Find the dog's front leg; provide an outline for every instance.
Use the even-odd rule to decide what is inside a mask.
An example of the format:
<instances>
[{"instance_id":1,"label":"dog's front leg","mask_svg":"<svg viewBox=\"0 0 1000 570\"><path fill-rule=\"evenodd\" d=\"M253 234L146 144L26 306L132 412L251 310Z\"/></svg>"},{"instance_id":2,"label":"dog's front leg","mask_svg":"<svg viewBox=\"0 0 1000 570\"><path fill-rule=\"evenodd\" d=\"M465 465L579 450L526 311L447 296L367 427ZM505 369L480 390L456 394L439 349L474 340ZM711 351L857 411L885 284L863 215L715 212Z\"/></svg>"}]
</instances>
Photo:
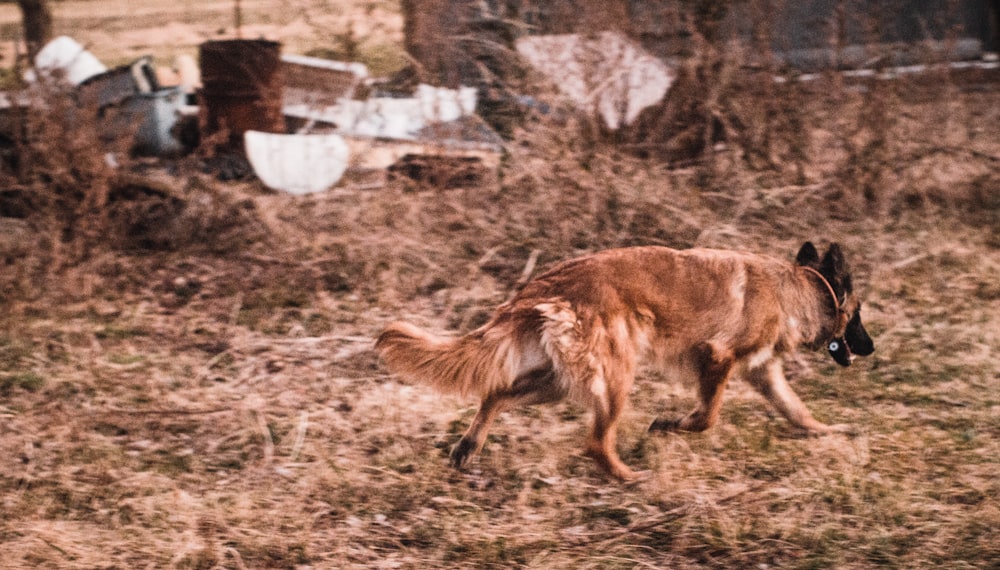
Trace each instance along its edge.
<instances>
[{"instance_id":1,"label":"dog's front leg","mask_svg":"<svg viewBox=\"0 0 1000 570\"><path fill-rule=\"evenodd\" d=\"M679 431L702 432L713 426L718 421L723 399L723 395L734 366L734 359L729 351L708 342L696 346L692 354L692 359L697 365L699 396L699 405L691 412L681 419L657 419L649 426L649 431Z\"/></svg>"},{"instance_id":2,"label":"dog's front leg","mask_svg":"<svg viewBox=\"0 0 1000 570\"><path fill-rule=\"evenodd\" d=\"M848 432L852 429L847 424L827 425L815 419L805 405L789 385L783 371L783 361L779 358L775 358L757 368L748 371L747 378L751 385L769 401L789 422L813 435L840 432Z\"/></svg>"}]
</instances>

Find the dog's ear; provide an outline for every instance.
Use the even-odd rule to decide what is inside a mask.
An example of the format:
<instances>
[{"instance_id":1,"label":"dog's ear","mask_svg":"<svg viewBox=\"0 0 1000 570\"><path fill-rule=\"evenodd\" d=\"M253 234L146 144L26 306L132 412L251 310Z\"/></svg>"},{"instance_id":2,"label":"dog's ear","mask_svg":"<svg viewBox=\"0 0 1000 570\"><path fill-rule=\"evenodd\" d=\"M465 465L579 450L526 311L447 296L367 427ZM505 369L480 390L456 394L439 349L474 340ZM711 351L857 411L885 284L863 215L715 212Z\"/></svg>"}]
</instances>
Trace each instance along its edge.
<instances>
[{"instance_id":1,"label":"dog's ear","mask_svg":"<svg viewBox=\"0 0 1000 570\"><path fill-rule=\"evenodd\" d=\"M807 241L801 247L796 257L796 264L802 266L816 266L820 262L818 251L812 243Z\"/></svg>"},{"instance_id":2,"label":"dog's ear","mask_svg":"<svg viewBox=\"0 0 1000 570\"><path fill-rule=\"evenodd\" d=\"M838 243L832 243L825 254L820 265L820 272L829 278L846 276L848 272L846 261Z\"/></svg>"}]
</instances>

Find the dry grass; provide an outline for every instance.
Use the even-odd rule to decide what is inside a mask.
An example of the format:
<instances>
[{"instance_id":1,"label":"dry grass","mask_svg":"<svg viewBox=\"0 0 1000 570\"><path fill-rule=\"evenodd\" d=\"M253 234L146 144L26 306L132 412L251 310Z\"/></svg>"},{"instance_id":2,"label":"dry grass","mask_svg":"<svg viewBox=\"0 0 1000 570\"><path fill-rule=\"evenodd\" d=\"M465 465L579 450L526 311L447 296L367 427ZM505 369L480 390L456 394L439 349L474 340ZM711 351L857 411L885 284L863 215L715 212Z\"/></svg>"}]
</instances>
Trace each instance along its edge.
<instances>
[{"instance_id":1,"label":"dry grass","mask_svg":"<svg viewBox=\"0 0 1000 570\"><path fill-rule=\"evenodd\" d=\"M199 235L93 245L52 270L51 230L40 251L6 257L0 331L0 527L0 566L13 568L570 567L995 568L1000 558L998 458L1000 454L1000 209L997 199L1000 105L994 82L974 90L943 80L929 87L903 84L777 91L771 104L808 124L808 149L793 165L779 140L769 147L781 166L751 169L741 153L754 142L733 142L694 167L670 169L582 141L574 125L537 124L516 138L497 179L478 187L447 190L388 182L373 191L367 181L349 182L330 192L299 198L266 192L257 183L223 184L185 168L177 177L134 185L161 188L190 206L167 220ZM644 429L657 414L682 414L693 402L689 390L648 374L640 378L623 424L619 450L630 466L653 471L649 480L627 487L604 480L580 451L588 417L571 404L503 414L479 460L463 473L447 468L447 453L474 413L474 403L443 397L385 376L371 350L371 338L388 321L406 317L437 329L470 330L509 294L531 257L542 266L584 251L640 243L737 247L790 256L805 239L840 241L847 250L866 299L865 316L879 350L845 371L817 353L804 355L791 372L798 392L822 421L854 423L860 434L801 440L750 389L735 383L716 429L697 435L649 435ZM726 116L762 121L759 101L733 99ZM110 174L94 183L98 189L129 186ZM101 222L112 230L135 218L111 216ZM44 181L32 178L24 188L45 193Z\"/></svg>"}]
</instances>

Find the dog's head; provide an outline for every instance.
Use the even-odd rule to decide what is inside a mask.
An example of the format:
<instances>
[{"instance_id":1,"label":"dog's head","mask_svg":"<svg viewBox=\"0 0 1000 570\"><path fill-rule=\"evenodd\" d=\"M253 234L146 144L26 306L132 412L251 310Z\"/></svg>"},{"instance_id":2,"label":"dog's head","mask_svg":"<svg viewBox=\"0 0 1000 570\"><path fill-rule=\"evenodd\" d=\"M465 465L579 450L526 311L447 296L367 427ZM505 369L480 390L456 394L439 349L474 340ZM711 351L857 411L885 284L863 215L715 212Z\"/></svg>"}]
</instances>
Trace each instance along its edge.
<instances>
[{"instance_id":1,"label":"dog's head","mask_svg":"<svg viewBox=\"0 0 1000 570\"><path fill-rule=\"evenodd\" d=\"M801 248L796 258L796 264L809 267L820 273L829 285L836 300L836 308L831 298L831 310L839 309L837 317L838 321L833 334L827 345L828 350L835 361L842 366L849 366L854 355L867 356L874 352L874 344L863 325L861 318L861 303L854 292L851 274L840 246L836 243L831 244L821 259L815 246L810 242L806 242ZM825 285L819 285L825 289Z\"/></svg>"}]
</instances>

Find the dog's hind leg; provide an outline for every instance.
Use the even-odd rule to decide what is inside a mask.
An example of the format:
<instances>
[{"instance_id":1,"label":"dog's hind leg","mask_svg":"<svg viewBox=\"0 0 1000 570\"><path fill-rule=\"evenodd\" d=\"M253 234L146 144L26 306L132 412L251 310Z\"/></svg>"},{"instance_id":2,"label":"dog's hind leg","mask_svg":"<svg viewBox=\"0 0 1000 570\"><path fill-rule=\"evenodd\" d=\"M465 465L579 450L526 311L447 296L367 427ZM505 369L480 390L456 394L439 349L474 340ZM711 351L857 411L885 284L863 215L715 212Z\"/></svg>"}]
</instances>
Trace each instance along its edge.
<instances>
[{"instance_id":1,"label":"dog's hind leg","mask_svg":"<svg viewBox=\"0 0 1000 570\"><path fill-rule=\"evenodd\" d=\"M775 358L763 365L748 372L747 379L751 385L769 401L789 422L811 434L821 434L837 432L848 432L852 429L846 424L828 425L814 419L812 415L805 405L792 389L784 376L781 359Z\"/></svg>"},{"instance_id":2,"label":"dog's hind leg","mask_svg":"<svg viewBox=\"0 0 1000 570\"><path fill-rule=\"evenodd\" d=\"M735 359L730 351L719 348L712 343L706 342L697 346L693 354L693 360L699 373L698 385L699 393L699 404L695 409L683 418L670 420L656 419L649 428L650 431L683 431L700 432L712 427L718 420L723 399L723 394L734 367Z\"/></svg>"},{"instance_id":3,"label":"dog's hind leg","mask_svg":"<svg viewBox=\"0 0 1000 570\"><path fill-rule=\"evenodd\" d=\"M507 409L521 405L532 405L556 402L565 397L567 391L555 383L555 371L550 366L529 371L516 378L508 390L492 394L483 399L479 410L469 428L452 450L450 457L452 466L460 469L467 464L469 460L480 452L486 440L489 429L498 414Z\"/></svg>"},{"instance_id":4,"label":"dog's hind leg","mask_svg":"<svg viewBox=\"0 0 1000 570\"><path fill-rule=\"evenodd\" d=\"M592 395L592 405L594 416L594 422L591 433L587 441L585 453L594 460L608 474L621 480L628 481L638 479L641 475L633 471L621 461L616 449L617 437L617 423L626 405L629 390L634 378L634 371L629 363L605 361L603 374L596 374L590 383Z\"/></svg>"},{"instance_id":5,"label":"dog's hind leg","mask_svg":"<svg viewBox=\"0 0 1000 570\"><path fill-rule=\"evenodd\" d=\"M595 405L594 412L594 424L587 443L586 454L593 459L606 472L612 476L625 481L636 479L638 475L622 462L616 450L617 434L617 423L624 405L624 397L612 396L608 406Z\"/></svg>"}]
</instances>

